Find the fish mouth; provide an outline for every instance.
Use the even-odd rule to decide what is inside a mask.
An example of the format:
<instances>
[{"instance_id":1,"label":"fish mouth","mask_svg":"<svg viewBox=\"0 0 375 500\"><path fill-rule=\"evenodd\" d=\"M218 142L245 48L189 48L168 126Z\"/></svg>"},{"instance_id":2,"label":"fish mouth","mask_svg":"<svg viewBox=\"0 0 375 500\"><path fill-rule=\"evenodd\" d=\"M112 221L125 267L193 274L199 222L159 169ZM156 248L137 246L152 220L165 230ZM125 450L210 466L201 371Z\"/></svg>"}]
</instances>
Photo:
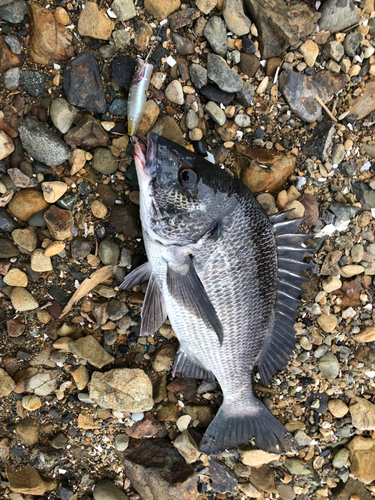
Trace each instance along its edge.
<instances>
[{"instance_id":1,"label":"fish mouth","mask_svg":"<svg viewBox=\"0 0 375 500\"><path fill-rule=\"evenodd\" d=\"M142 142L140 140L136 140L134 146L134 154L135 164L138 172L149 177L154 177L156 174L156 156L157 151L158 135L154 133L149 133L146 140L145 138L140 138Z\"/></svg>"}]
</instances>

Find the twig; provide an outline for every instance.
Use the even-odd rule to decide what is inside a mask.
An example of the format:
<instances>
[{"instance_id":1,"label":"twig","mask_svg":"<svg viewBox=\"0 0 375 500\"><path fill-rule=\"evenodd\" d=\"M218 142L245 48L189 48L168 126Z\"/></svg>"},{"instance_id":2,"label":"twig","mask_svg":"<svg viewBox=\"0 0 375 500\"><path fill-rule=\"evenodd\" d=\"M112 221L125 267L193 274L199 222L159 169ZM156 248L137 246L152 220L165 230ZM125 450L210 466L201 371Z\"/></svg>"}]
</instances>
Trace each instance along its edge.
<instances>
[{"instance_id":1,"label":"twig","mask_svg":"<svg viewBox=\"0 0 375 500\"><path fill-rule=\"evenodd\" d=\"M327 113L333 121L337 122L338 121L337 119L331 112L328 108L323 102L320 97L319 97L316 93L315 98L318 102L323 108Z\"/></svg>"}]
</instances>

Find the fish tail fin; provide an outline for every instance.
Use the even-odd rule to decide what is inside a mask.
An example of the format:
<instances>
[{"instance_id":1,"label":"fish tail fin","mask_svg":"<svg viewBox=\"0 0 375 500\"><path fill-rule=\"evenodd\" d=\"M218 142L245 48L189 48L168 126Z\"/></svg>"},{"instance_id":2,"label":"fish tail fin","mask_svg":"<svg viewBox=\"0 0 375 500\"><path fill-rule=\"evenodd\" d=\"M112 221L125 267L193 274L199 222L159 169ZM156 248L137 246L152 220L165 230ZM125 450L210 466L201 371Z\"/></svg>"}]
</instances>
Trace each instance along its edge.
<instances>
[{"instance_id":1,"label":"fish tail fin","mask_svg":"<svg viewBox=\"0 0 375 500\"><path fill-rule=\"evenodd\" d=\"M267 409L259 400L254 397L250 401L248 405L244 406L223 403L214 419L206 430L201 442L201 451L210 454L215 454L225 449L231 449L242 444L247 444L252 437L254 437L256 447L267 452L277 454L297 452L298 446L292 435L287 430Z\"/></svg>"}]
</instances>

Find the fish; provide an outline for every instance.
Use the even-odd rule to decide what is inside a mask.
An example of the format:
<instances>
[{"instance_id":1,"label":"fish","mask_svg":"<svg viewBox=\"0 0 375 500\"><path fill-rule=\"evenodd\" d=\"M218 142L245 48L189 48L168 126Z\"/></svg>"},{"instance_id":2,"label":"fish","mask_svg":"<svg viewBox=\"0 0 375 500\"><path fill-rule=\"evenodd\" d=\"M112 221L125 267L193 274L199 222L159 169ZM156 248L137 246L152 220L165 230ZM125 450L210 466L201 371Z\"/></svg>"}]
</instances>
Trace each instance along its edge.
<instances>
[{"instance_id":1,"label":"fish","mask_svg":"<svg viewBox=\"0 0 375 500\"><path fill-rule=\"evenodd\" d=\"M136 142L134 154L140 192L140 213L144 242L148 261L127 275L120 289L130 289L139 283L148 282L141 314L140 335L154 335L168 317L179 342L172 373L193 378L218 381L223 394L223 403L202 437L200 450L211 455L249 442L253 438L257 448L272 453L295 453L299 447L293 437L254 394L252 379L256 367L266 386L276 373L285 367L294 349L295 340L294 319L302 290L299 286L308 279L300 274L311 267L302 260L309 251L301 245L311 236L297 232L305 218L286 218L291 211L281 212L267 216L248 188L231 174L183 147L154 133L148 133L146 146Z\"/></svg>"},{"instance_id":2,"label":"fish","mask_svg":"<svg viewBox=\"0 0 375 500\"><path fill-rule=\"evenodd\" d=\"M142 118L146 106L147 94L153 69L153 65L150 64L139 59L140 66L135 74L129 91L127 107L128 121L128 133L130 136L134 136Z\"/></svg>"}]
</instances>

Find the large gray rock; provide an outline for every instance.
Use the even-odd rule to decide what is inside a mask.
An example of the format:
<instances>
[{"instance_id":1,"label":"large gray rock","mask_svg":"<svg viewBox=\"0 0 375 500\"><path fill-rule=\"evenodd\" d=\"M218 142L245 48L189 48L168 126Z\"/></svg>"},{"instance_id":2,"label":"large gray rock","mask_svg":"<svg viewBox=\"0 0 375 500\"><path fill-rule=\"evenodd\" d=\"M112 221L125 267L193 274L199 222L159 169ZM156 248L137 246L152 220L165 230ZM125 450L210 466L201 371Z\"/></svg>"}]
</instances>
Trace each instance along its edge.
<instances>
[{"instance_id":1,"label":"large gray rock","mask_svg":"<svg viewBox=\"0 0 375 500\"><path fill-rule=\"evenodd\" d=\"M360 18L357 8L351 0L326 0L323 4L321 10L321 17L319 23L320 30L327 30L333 33L339 32L359 22Z\"/></svg>"},{"instance_id":2,"label":"large gray rock","mask_svg":"<svg viewBox=\"0 0 375 500\"><path fill-rule=\"evenodd\" d=\"M227 92L237 92L241 90L243 86L243 81L239 74L233 70L229 68L227 64L223 58L217 55L209 53L208 55L207 64L208 78L217 84L220 89Z\"/></svg>"},{"instance_id":3,"label":"large gray rock","mask_svg":"<svg viewBox=\"0 0 375 500\"><path fill-rule=\"evenodd\" d=\"M19 128L20 138L24 149L36 160L50 166L54 166L59 165L68 160L71 155L71 149L58 137L45 126L40 123L37 119L31 116L28 116L20 123Z\"/></svg>"},{"instance_id":4,"label":"large gray rock","mask_svg":"<svg viewBox=\"0 0 375 500\"><path fill-rule=\"evenodd\" d=\"M208 41L214 52L224 57L226 54L228 46L226 30L224 22L220 17L216 16L212 16L207 23L204 29L204 35Z\"/></svg>"}]
</instances>

